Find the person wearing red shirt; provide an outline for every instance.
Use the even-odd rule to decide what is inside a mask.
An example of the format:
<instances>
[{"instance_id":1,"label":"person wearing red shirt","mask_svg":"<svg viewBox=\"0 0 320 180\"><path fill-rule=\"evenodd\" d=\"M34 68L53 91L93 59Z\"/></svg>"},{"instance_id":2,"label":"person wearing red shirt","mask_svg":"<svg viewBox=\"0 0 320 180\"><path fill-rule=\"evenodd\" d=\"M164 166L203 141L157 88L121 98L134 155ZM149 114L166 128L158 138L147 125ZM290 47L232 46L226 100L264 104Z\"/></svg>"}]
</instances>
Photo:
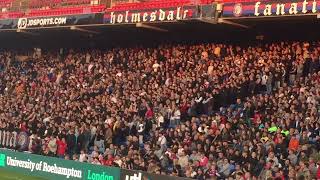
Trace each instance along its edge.
<instances>
[{"instance_id":1,"label":"person wearing red shirt","mask_svg":"<svg viewBox=\"0 0 320 180\"><path fill-rule=\"evenodd\" d=\"M147 119L151 119L152 118L154 114L153 111L149 105L147 105L147 113L146 111L145 116Z\"/></svg>"},{"instance_id":2,"label":"person wearing red shirt","mask_svg":"<svg viewBox=\"0 0 320 180\"><path fill-rule=\"evenodd\" d=\"M26 132L27 130L26 122L22 122L24 123L20 124L20 131L22 132Z\"/></svg>"},{"instance_id":3,"label":"person wearing red shirt","mask_svg":"<svg viewBox=\"0 0 320 180\"><path fill-rule=\"evenodd\" d=\"M108 154L107 158L104 162L103 164L107 166L112 166L114 159L114 157L110 154Z\"/></svg>"},{"instance_id":4,"label":"person wearing red shirt","mask_svg":"<svg viewBox=\"0 0 320 180\"><path fill-rule=\"evenodd\" d=\"M201 152L201 158L199 164L199 166L204 167L206 167L208 163L209 160L208 159L203 152L202 154Z\"/></svg>"},{"instance_id":5,"label":"person wearing red shirt","mask_svg":"<svg viewBox=\"0 0 320 180\"><path fill-rule=\"evenodd\" d=\"M190 106L185 99L181 105L180 104L180 109L181 113L187 113L188 110Z\"/></svg>"},{"instance_id":6,"label":"person wearing red shirt","mask_svg":"<svg viewBox=\"0 0 320 180\"><path fill-rule=\"evenodd\" d=\"M294 136L290 139L289 146L289 150L297 151L299 146L299 140Z\"/></svg>"},{"instance_id":7,"label":"person wearing red shirt","mask_svg":"<svg viewBox=\"0 0 320 180\"><path fill-rule=\"evenodd\" d=\"M274 138L275 145L276 144L280 144L284 141L283 140L282 138L283 138L281 134L279 133L275 135L277 136Z\"/></svg>"},{"instance_id":8,"label":"person wearing red shirt","mask_svg":"<svg viewBox=\"0 0 320 180\"><path fill-rule=\"evenodd\" d=\"M213 120L211 124L211 129L213 130L213 134L215 134L218 129L218 125L216 124L218 124L216 120Z\"/></svg>"},{"instance_id":9,"label":"person wearing red shirt","mask_svg":"<svg viewBox=\"0 0 320 180\"><path fill-rule=\"evenodd\" d=\"M253 122L256 126L260 124L261 122L262 115L257 111L256 110L253 118Z\"/></svg>"},{"instance_id":10,"label":"person wearing red shirt","mask_svg":"<svg viewBox=\"0 0 320 180\"><path fill-rule=\"evenodd\" d=\"M67 147L67 144L64 137L63 139L62 137L61 141L59 137L57 141L58 148L57 149L57 153L58 157L63 158L64 158Z\"/></svg>"}]
</instances>

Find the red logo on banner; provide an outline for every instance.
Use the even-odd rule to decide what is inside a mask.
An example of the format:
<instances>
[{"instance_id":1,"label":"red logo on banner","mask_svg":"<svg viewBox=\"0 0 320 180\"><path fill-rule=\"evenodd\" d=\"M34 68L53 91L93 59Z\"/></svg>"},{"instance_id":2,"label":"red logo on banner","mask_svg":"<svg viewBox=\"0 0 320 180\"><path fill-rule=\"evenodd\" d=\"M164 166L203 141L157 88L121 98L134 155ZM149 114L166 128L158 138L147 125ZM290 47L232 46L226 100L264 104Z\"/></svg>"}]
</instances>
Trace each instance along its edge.
<instances>
[{"instance_id":1,"label":"red logo on banner","mask_svg":"<svg viewBox=\"0 0 320 180\"><path fill-rule=\"evenodd\" d=\"M234 8L233 12L234 16L238 17L242 15L242 4L238 3L237 2L234 6Z\"/></svg>"}]
</instances>

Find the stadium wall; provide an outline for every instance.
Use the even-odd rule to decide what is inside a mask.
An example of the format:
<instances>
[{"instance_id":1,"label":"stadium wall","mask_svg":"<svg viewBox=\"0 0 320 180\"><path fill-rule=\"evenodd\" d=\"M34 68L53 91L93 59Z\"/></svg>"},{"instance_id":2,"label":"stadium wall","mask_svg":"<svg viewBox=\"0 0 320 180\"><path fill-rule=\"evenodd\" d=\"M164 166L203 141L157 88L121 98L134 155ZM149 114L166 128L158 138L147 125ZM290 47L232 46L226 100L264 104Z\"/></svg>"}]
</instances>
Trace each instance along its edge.
<instances>
[{"instance_id":1,"label":"stadium wall","mask_svg":"<svg viewBox=\"0 0 320 180\"><path fill-rule=\"evenodd\" d=\"M146 180L164 180L162 179L171 180L184 180L188 178L173 177L169 176L147 173L147 172L127 170L114 167L109 167L100 165L96 165L69 160L67 160L51 157L42 156L28 153L18 152L8 150L0 149L0 169L9 170L7 171L13 172L40 177L50 180L62 180L66 179L71 180Z\"/></svg>"}]
</instances>

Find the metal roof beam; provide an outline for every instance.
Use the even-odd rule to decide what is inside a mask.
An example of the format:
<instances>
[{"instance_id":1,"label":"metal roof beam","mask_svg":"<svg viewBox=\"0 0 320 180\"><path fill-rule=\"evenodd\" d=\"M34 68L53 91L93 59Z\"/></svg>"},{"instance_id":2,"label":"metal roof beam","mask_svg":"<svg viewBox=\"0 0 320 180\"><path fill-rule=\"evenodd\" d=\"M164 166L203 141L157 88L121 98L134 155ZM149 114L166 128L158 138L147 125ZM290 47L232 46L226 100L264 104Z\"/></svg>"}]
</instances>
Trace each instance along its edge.
<instances>
[{"instance_id":1,"label":"metal roof beam","mask_svg":"<svg viewBox=\"0 0 320 180\"><path fill-rule=\"evenodd\" d=\"M219 18L218 21L218 23L227 24L234 26L240 27L248 29L251 27L242 24L233 22L228 20Z\"/></svg>"},{"instance_id":2,"label":"metal roof beam","mask_svg":"<svg viewBox=\"0 0 320 180\"><path fill-rule=\"evenodd\" d=\"M139 28L143 28L150 29L163 32L168 32L168 30L153 26L141 23L136 23L136 27Z\"/></svg>"}]
</instances>

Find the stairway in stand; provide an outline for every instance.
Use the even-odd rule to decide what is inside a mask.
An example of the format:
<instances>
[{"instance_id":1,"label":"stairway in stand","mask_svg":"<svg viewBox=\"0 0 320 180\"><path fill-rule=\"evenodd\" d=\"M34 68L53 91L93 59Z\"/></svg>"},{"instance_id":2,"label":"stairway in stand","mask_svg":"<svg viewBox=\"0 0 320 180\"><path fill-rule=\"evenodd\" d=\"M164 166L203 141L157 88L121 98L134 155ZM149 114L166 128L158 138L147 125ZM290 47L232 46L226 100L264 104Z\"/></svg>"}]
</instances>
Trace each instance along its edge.
<instances>
[{"instance_id":1,"label":"stairway in stand","mask_svg":"<svg viewBox=\"0 0 320 180\"><path fill-rule=\"evenodd\" d=\"M12 4L12 6L11 11L18 12L24 12L29 8L29 4L30 0L14 0Z\"/></svg>"}]
</instances>

